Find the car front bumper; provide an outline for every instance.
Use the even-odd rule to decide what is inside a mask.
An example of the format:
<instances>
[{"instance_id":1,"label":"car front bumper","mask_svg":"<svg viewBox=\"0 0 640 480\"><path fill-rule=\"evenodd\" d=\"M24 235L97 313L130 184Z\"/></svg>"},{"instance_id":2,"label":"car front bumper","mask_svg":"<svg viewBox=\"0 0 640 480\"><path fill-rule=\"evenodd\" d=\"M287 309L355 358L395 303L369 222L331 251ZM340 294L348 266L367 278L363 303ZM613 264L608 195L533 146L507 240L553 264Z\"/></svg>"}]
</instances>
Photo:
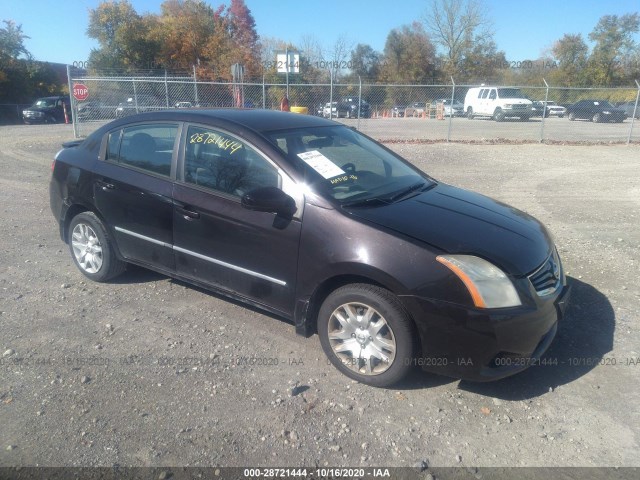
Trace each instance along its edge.
<instances>
[{"instance_id":1,"label":"car front bumper","mask_svg":"<svg viewBox=\"0 0 640 480\"><path fill-rule=\"evenodd\" d=\"M506 309L486 310L468 308L458 305L415 297L404 297L405 304L415 318L423 350L415 363L426 371L472 381L489 381L496 380L515 374L535 365L541 365L541 358L555 337L559 323L562 319L570 296L570 286L564 285L535 306L525 306Z\"/></svg>"}]
</instances>

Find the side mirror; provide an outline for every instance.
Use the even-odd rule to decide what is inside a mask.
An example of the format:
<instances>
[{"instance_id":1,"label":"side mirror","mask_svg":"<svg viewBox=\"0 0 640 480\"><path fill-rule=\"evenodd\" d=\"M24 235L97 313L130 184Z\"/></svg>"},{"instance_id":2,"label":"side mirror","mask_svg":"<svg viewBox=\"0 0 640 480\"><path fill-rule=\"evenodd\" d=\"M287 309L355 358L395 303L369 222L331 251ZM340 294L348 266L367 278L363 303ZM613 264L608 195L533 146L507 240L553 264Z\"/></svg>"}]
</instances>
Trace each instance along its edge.
<instances>
[{"instance_id":1,"label":"side mirror","mask_svg":"<svg viewBox=\"0 0 640 480\"><path fill-rule=\"evenodd\" d=\"M292 217L297 209L294 199L276 187L261 187L244 194L241 199L241 203L243 207L251 210L270 213L275 213L288 218Z\"/></svg>"}]
</instances>

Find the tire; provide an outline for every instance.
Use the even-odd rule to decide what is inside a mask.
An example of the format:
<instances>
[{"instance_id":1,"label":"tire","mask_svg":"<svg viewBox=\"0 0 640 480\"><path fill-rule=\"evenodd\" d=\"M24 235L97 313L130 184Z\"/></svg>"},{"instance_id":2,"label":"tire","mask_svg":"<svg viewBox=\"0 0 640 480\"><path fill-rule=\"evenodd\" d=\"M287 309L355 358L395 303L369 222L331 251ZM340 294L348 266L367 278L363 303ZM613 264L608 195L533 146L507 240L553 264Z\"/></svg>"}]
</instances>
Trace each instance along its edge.
<instances>
[{"instance_id":1,"label":"tire","mask_svg":"<svg viewBox=\"0 0 640 480\"><path fill-rule=\"evenodd\" d=\"M563 118L564 116L564 114L560 114L559 113L558 118Z\"/></svg>"},{"instance_id":2,"label":"tire","mask_svg":"<svg viewBox=\"0 0 640 480\"><path fill-rule=\"evenodd\" d=\"M469 120L473 120L474 116L472 107L469 107L466 115Z\"/></svg>"},{"instance_id":3,"label":"tire","mask_svg":"<svg viewBox=\"0 0 640 480\"><path fill-rule=\"evenodd\" d=\"M600 123L602 120L602 116L598 113L596 113L592 118L593 123Z\"/></svg>"},{"instance_id":4,"label":"tire","mask_svg":"<svg viewBox=\"0 0 640 480\"><path fill-rule=\"evenodd\" d=\"M88 278L97 282L105 282L122 273L126 268L126 263L118 258L115 252L111 241L101 220L93 212L84 212L77 215L71 220L68 231L68 239L71 256L78 269Z\"/></svg>"},{"instance_id":5,"label":"tire","mask_svg":"<svg viewBox=\"0 0 640 480\"><path fill-rule=\"evenodd\" d=\"M328 296L321 306L318 316L318 332L323 350L333 365L345 375L362 383L378 387L388 387L398 382L410 372L416 349L414 325L398 299L388 290L368 284L350 284L337 289Z\"/></svg>"},{"instance_id":6,"label":"tire","mask_svg":"<svg viewBox=\"0 0 640 480\"><path fill-rule=\"evenodd\" d=\"M568 118L570 121L574 121L576 118L575 113L572 112L568 114Z\"/></svg>"},{"instance_id":7,"label":"tire","mask_svg":"<svg viewBox=\"0 0 640 480\"><path fill-rule=\"evenodd\" d=\"M504 121L506 117L503 111L501 110L497 110L499 111L494 112L494 119L496 122L500 122Z\"/></svg>"}]
</instances>

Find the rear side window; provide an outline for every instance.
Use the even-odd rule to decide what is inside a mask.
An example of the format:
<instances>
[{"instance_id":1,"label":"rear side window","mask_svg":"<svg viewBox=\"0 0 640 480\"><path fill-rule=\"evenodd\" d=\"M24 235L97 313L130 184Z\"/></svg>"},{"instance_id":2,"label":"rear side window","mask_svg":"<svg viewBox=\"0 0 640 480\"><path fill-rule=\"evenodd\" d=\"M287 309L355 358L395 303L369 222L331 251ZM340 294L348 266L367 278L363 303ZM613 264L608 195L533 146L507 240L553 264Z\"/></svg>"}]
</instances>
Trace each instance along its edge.
<instances>
[{"instance_id":1,"label":"rear side window","mask_svg":"<svg viewBox=\"0 0 640 480\"><path fill-rule=\"evenodd\" d=\"M155 124L153 125L138 125L109 133L106 159L159 175L170 176L173 151L178 129L176 124Z\"/></svg>"}]
</instances>

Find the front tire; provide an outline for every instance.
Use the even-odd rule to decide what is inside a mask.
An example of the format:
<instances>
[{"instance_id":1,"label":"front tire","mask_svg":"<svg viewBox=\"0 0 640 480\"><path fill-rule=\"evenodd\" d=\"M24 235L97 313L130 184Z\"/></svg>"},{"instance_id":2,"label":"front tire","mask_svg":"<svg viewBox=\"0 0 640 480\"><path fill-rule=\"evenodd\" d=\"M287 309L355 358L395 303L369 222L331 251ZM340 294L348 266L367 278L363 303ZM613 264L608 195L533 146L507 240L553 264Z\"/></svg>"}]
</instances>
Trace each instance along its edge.
<instances>
[{"instance_id":1,"label":"front tire","mask_svg":"<svg viewBox=\"0 0 640 480\"><path fill-rule=\"evenodd\" d=\"M415 353L414 341L416 337L413 323L397 298L389 291L376 286L365 284L352 284L341 287L329 295L321 306L318 316L318 332L323 350L333 365L345 375L362 383L379 387L388 387L398 382L409 373Z\"/></svg>"},{"instance_id":2,"label":"front tire","mask_svg":"<svg viewBox=\"0 0 640 480\"><path fill-rule=\"evenodd\" d=\"M115 252L111 241L101 220L93 212L84 212L75 216L70 223L68 231L68 239L71 255L78 269L88 278L97 282L105 282L122 273L126 268L126 263L119 259Z\"/></svg>"},{"instance_id":3,"label":"front tire","mask_svg":"<svg viewBox=\"0 0 640 480\"><path fill-rule=\"evenodd\" d=\"M495 121L500 122L504 121L506 117L505 113L501 110L499 110L494 113L494 117Z\"/></svg>"},{"instance_id":4,"label":"front tire","mask_svg":"<svg viewBox=\"0 0 640 480\"><path fill-rule=\"evenodd\" d=\"M601 114L597 113L595 113L592 119L593 123L600 123L602 121L602 117Z\"/></svg>"},{"instance_id":5,"label":"front tire","mask_svg":"<svg viewBox=\"0 0 640 480\"><path fill-rule=\"evenodd\" d=\"M576 117L575 113L571 112L570 114L569 112L568 118L570 121L574 121L576 118Z\"/></svg>"}]
</instances>

